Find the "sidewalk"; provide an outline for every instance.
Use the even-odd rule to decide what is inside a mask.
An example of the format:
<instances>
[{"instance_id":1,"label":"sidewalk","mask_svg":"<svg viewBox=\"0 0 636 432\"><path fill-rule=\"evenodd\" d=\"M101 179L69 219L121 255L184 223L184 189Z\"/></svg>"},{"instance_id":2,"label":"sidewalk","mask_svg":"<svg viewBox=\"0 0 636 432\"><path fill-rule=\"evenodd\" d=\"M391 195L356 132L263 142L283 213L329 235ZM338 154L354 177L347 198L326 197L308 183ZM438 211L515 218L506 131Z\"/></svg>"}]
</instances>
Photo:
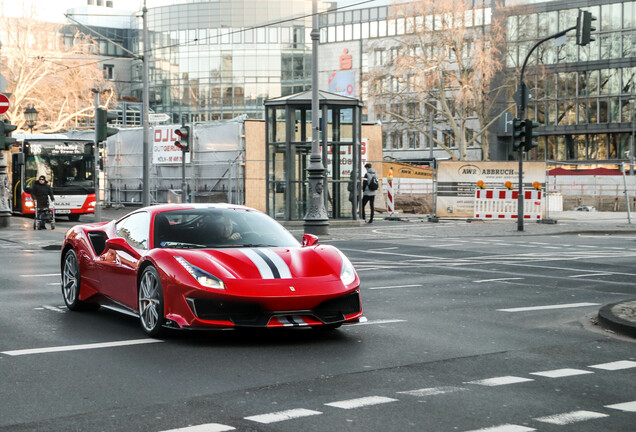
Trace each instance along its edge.
<instances>
[{"instance_id":1,"label":"sidewalk","mask_svg":"<svg viewBox=\"0 0 636 432\"><path fill-rule=\"evenodd\" d=\"M395 213L391 219L400 220L386 220L387 214L377 213L373 224L350 221L342 223L330 220L329 233L323 240L335 239L342 240L365 239L363 240L386 239L391 233L400 234L422 231L424 235L432 237L491 236L526 236L576 234L620 235L633 236L636 240L636 213L632 218L632 224L629 223L627 213L567 211L563 212L551 212L549 216L557 223L540 223L524 220L523 231L519 231L517 221L486 221L458 219L442 219L438 222L429 222L427 215ZM56 230L36 231L32 230L32 219L23 217L11 217L9 227L0 229L0 247L9 249L18 248L25 251L50 250L59 250L67 229L74 225L60 218ZM636 338L636 298L614 304L603 306L598 313L599 323L607 329ZM140 207L102 208L102 222L117 219ZM288 225L288 229L296 238L301 238L303 233L302 222ZM94 216L82 216L81 223L93 223Z\"/></svg>"}]
</instances>

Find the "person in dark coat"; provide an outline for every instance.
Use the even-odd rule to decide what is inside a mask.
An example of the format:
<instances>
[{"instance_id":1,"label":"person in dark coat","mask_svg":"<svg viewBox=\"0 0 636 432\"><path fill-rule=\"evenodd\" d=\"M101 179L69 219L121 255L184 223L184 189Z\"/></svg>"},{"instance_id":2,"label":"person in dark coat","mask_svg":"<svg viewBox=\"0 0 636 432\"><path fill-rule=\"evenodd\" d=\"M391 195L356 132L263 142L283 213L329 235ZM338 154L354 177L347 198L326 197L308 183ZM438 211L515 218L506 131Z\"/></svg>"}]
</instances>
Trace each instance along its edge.
<instances>
[{"instance_id":1,"label":"person in dark coat","mask_svg":"<svg viewBox=\"0 0 636 432\"><path fill-rule=\"evenodd\" d=\"M45 176L41 175L38 180L29 188L25 188L26 192L30 193L35 201L36 206L39 212L45 209L49 208L49 197L52 203L54 200L54 196L51 188L47 181ZM44 220L40 220L40 228L44 227Z\"/></svg>"},{"instance_id":2,"label":"person in dark coat","mask_svg":"<svg viewBox=\"0 0 636 432\"><path fill-rule=\"evenodd\" d=\"M374 216L374 204L377 187L374 189L371 185L372 181L376 185L379 183L377 175L371 163L366 163L365 167L367 171L363 179L363 192L362 203L361 207L362 219L365 219L365 207L368 202L370 205L370 219L366 223L372 223Z\"/></svg>"}]
</instances>

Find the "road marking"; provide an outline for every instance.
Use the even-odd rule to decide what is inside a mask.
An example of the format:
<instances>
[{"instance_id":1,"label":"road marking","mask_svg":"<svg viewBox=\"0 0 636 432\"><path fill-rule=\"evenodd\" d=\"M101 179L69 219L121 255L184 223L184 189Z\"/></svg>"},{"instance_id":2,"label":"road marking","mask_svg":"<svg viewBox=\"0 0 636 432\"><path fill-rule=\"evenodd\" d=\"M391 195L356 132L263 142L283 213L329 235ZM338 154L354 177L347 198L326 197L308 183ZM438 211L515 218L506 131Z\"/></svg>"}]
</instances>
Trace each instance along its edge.
<instances>
[{"instance_id":1,"label":"road marking","mask_svg":"<svg viewBox=\"0 0 636 432\"><path fill-rule=\"evenodd\" d=\"M607 408L619 410L629 412L636 412L636 401L631 401L633 402L619 403L620 404L606 405L605 407Z\"/></svg>"},{"instance_id":2,"label":"road marking","mask_svg":"<svg viewBox=\"0 0 636 432\"><path fill-rule=\"evenodd\" d=\"M414 284L412 285L399 285L391 286L371 287L367 288L371 290L388 289L400 288L415 287L423 287L423 285L421 284Z\"/></svg>"},{"instance_id":3,"label":"road marking","mask_svg":"<svg viewBox=\"0 0 636 432\"><path fill-rule=\"evenodd\" d=\"M350 324L350 326L368 325L377 324L384 324L395 323L406 322L406 320L396 319L388 319L384 320L369 320L369 321Z\"/></svg>"},{"instance_id":4,"label":"road marking","mask_svg":"<svg viewBox=\"0 0 636 432\"><path fill-rule=\"evenodd\" d=\"M467 431L470 432L525 432L536 431L536 429L516 425L508 424L492 427L475 430Z\"/></svg>"},{"instance_id":5,"label":"road marking","mask_svg":"<svg viewBox=\"0 0 636 432\"><path fill-rule=\"evenodd\" d=\"M627 369L636 367L636 362L632 361L617 361L613 362L588 366L594 368L612 371Z\"/></svg>"},{"instance_id":6,"label":"road marking","mask_svg":"<svg viewBox=\"0 0 636 432\"><path fill-rule=\"evenodd\" d=\"M20 275L20 277L26 278L45 277L60 276L60 274L58 273L54 273L50 274L44 274L26 275Z\"/></svg>"},{"instance_id":7,"label":"road marking","mask_svg":"<svg viewBox=\"0 0 636 432\"><path fill-rule=\"evenodd\" d=\"M521 280L525 278L520 278L516 277L518 278L501 278L491 279L472 281L475 283L491 282L500 281L519 280Z\"/></svg>"},{"instance_id":8,"label":"road marking","mask_svg":"<svg viewBox=\"0 0 636 432\"><path fill-rule=\"evenodd\" d=\"M558 425L566 425L578 422L599 418L608 417L609 415L601 413L589 411L577 411L549 416L536 418L534 420L542 422L547 423Z\"/></svg>"},{"instance_id":9,"label":"road marking","mask_svg":"<svg viewBox=\"0 0 636 432\"><path fill-rule=\"evenodd\" d=\"M48 283L45 285L50 286L59 286L60 284L60 282L56 282L54 283Z\"/></svg>"},{"instance_id":10,"label":"road marking","mask_svg":"<svg viewBox=\"0 0 636 432\"><path fill-rule=\"evenodd\" d=\"M573 303L569 304L549 305L544 306L524 307L520 308L498 309L496 311L507 312L519 312L532 311L545 310L560 309L582 307L598 306L601 304L595 303Z\"/></svg>"},{"instance_id":11,"label":"road marking","mask_svg":"<svg viewBox=\"0 0 636 432\"><path fill-rule=\"evenodd\" d=\"M47 310L54 311L60 313L65 313L67 312L67 308L65 306L64 308L52 306L44 305L43 304L42 308Z\"/></svg>"},{"instance_id":12,"label":"road marking","mask_svg":"<svg viewBox=\"0 0 636 432\"><path fill-rule=\"evenodd\" d=\"M325 403L325 405L338 408L345 409L353 409L362 407L394 402L399 400L391 398L379 396L369 396L371 397L366 397L348 400L328 403Z\"/></svg>"},{"instance_id":13,"label":"road marking","mask_svg":"<svg viewBox=\"0 0 636 432\"><path fill-rule=\"evenodd\" d=\"M294 409L247 417L244 419L256 422L266 424L284 421L292 419L316 415L322 414L322 412L315 411L301 408L302 409Z\"/></svg>"},{"instance_id":14,"label":"road marking","mask_svg":"<svg viewBox=\"0 0 636 432\"><path fill-rule=\"evenodd\" d=\"M578 375L595 373L593 372L584 370L563 368L565 369L560 369L538 372L529 373L532 375L536 375L551 378L558 378Z\"/></svg>"},{"instance_id":15,"label":"road marking","mask_svg":"<svg viewBox=\"0 0 636 432\"><path fill-rule=\"evenodd\" d=\"M394 250L399 248L397 247L387 247L383 248L376 248L373 250Z\"/></svg>"},{"instance_id":16,"label":"road marking","mask_svg":"<svg viewBox=\"0 0 636 432\"><path fill-rule=\"evenodd\" d=\"M511 376L501 376L503 377L498 377L487 379L468 382L466 384L473 384L487 386L495 386L506 385L524 382L534 381L533 379Z\"/></svg>"},{"instance_id":17,"label":"road marking","mask_svg":"<svg viewBox=\"0 0 636 432\"><path fill-rule=\"evenodd\" d=\"M83 350L105 348L126 346L144 344L163 342L162 340L152 339L138 339L136 340L119 341L113 342L88 344L63 346L29 349L17 350L0 352L0 354L3 354L11 356L16 356L36 354L47 353Z\"/></svg>"},{"instance_id":18,"label":"road marking","mask_svg":"<svg viewBox=\"0 0 636 432\"><path fill-rule=\"evenodd\" d=\"M173 429L162 431L163 432L223 432L228 431L235 430L235 428L231 426L221 424L213 423L208 424L203 424L195 426Z\"/></svg>"},{"instance_id":19,"label":"road marking","mask_svg":"<svg viewBox=\"0 0 636 432\"><path fill-rule=\"evenodd\" d=\"M445 386L445 387L426 388L414 390L397 392L399 394L404 394L419 397L438 395L443 394L466 390L466 388L460 387Z\"/></svg>"},{"instance_id":20,"label":"road marking","mask_svg":"<svg viewBox=\"0 0 636 432\"><path fill-rule=\"evenodd\" d=\"M578 278L587 277L606 276L611 275L611 273L593 273L589 274L585 274L573 275L567 276L570 278Z\"/></svg>"}]
</instances>

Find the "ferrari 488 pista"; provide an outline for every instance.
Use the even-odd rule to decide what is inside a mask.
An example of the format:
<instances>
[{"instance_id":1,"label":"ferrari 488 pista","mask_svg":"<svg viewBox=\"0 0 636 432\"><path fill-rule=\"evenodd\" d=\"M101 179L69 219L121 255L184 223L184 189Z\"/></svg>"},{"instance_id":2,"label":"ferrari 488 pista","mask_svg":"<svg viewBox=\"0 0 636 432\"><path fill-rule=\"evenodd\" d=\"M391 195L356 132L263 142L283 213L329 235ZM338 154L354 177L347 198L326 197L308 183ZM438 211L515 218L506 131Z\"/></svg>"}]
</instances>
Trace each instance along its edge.
<instances>
[{"instance_id":1,"label":"ferrari 488 pista","mask_svg":"<svg viewBox=\"0 0 636 432\"><path fill-rule=\"evenodd\" d=\"M310 327L332 329L344 324L364 321L360 297L360 280L352 264L343 253L333 246L317 244L317 236L305 234L302 244L277 222L261 212L247 207L224 204L180 204L151 206L137 210L116 221L75 226L66 233L61 256L61 279L64 301L70 310L92 309L103 306L137 316L144 331L151 336L158 336L164 328L187 329L253 327Z\"/></svg>"}]
</instances>

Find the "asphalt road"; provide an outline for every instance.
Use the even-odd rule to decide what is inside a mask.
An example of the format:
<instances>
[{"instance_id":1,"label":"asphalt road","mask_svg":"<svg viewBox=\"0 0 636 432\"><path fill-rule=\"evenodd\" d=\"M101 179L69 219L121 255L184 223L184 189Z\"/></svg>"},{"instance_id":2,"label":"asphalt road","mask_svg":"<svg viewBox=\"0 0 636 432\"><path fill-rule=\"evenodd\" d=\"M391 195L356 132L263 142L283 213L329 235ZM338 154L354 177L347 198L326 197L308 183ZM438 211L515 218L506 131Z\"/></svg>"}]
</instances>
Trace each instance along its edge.
<instances>
[{"instance_id":1,"label":"asphalt road","mask_svg":"<svg viewBox=\"0 0 636 432\"><path fill-rule=\"evenodd\" d=\"M601 330L593 322L600 305L635 297L633 262L636 256L636 237L631 233L612 235L558 235L525 237L452 235L430 236L430 225L384 224L353 238L336 229L329 240L349 256L361 276L364 311L370 322L325 333L302 329L289 331L236 331L175 333L160 341L146 339L135 319L108 311L73 313L64 308L59 285L59 230L72 224L62 221L55 232L12 231L0 234L0 425L1 431L165 431L175 429L193 431L403 431L612 431L631 432L636 419L636 342Z\"/></svg>"}]
</instances>

